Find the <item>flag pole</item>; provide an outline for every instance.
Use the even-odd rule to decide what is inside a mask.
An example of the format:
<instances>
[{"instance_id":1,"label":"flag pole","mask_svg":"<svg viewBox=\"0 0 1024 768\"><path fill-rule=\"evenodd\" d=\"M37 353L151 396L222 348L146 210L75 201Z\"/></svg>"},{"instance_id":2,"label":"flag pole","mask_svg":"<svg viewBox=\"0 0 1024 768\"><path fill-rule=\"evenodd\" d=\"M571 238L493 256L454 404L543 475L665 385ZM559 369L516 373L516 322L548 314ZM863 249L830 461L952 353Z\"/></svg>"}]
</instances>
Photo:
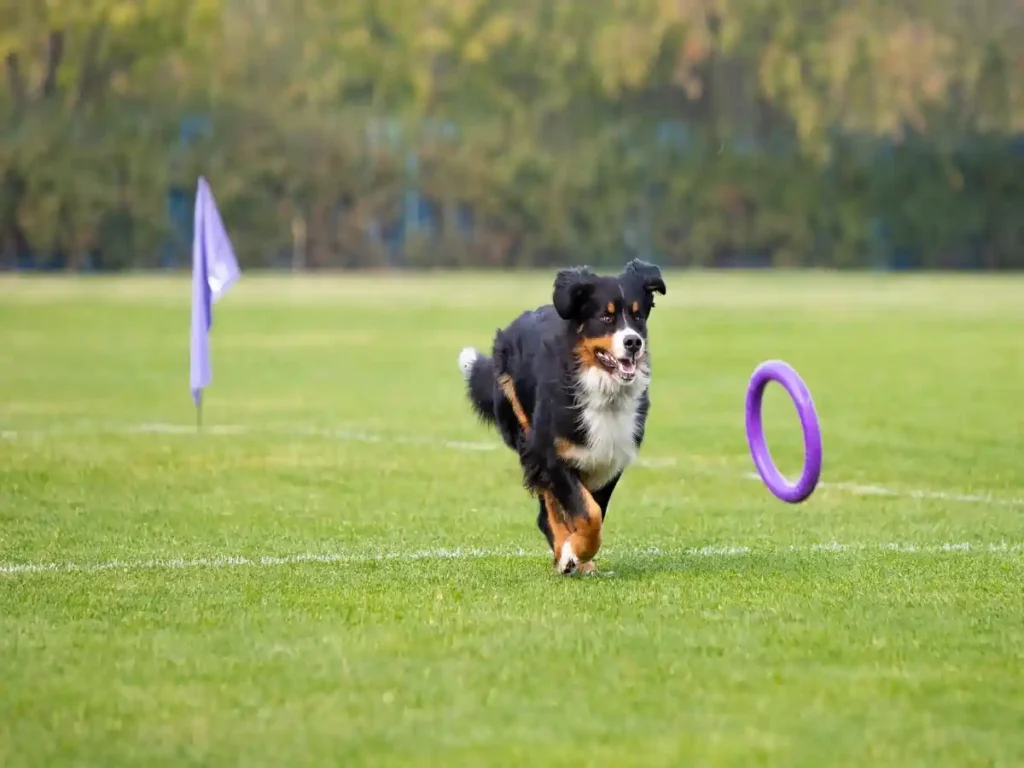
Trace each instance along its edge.
<instances>
[{"instance_id":1,"label":"flag pole","mask_svg":"<svg viewBox=\"0 0 1024 768\"><path fill-rule=\"evenodd\" d=\"M196 410L196 433L202 432L202 392L212 381L212 370L210 358L209 335L212 324L213 306L239 277L240 271L234 251L208 184L200 175L197 185L193 227L192 260L192 302L190 344L190 386Z\"/></svg>"}]
</instances>

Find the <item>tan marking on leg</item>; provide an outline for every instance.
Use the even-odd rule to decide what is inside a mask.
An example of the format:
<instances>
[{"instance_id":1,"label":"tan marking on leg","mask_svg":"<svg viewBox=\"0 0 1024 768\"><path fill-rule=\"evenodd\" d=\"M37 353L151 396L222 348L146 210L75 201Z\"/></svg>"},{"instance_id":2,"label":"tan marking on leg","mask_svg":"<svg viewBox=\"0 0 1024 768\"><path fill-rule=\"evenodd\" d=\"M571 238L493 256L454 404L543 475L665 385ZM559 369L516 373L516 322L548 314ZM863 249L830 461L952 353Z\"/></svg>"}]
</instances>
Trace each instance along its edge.
<instances>
[{"instance_id":1,"label":"tan marking on leg","mask_svg":"<svg viewBox=\"0 0 1024 768\"><path fill-rule=\"evenodd\" d=\"M507 374L503 374L498 379L499 386L510 404L525 436L530 435L530 425L529 420L516 394L512 377ZM544 499L552 531L556 532L556 527L552 520L557 520L558 525L570 532L575 531L575 525L572 519L548 492L545 492ZM557 561L561 547L555 547L555 556ZM564 441L567 445L571 445L568 441ZM551 504L547 503L550 497ZM556 437L556 441L562 439Z\"/></svg>"},{"instance_id":2,"label":"tan marking on leg","mask_svg":"<svg viewBox=\"0 0 1024 768\"><path fill-rule=\"evenodd\" d=\"M601 509L587 488L581 482L578 487L586 507L586 517L582 520L577 520L569 516L549 491L543 492L543 498L554 540L553 552L556 568L567 540L578 563L589 563L597 555L602 543L602 520ZM530 430L529 420L516 394L512 378L506 374L499 377L499 384L525 434L529 436ZM556 450L559 454L571 452L576 448L571 442L562 438L556 438Z\"/></svg>"},{"instance_id":3,"label":"tan marking on leg","mask_svg":"<svg viewBox=\"0 0 1024 768\"><path fill-rule=\"evenodd\" d=\"M529 435L530 429L529 421L515 391L514 384L512 377L507 374L504 374L499 377L498 382L506 398L509 402L524 434Z\"/></svg>"},{"instance_id":4,"label":"tan marking on leg","mask_svg":"<svg viewBox=\"0 0 1024 768\"><path fill-rule=\"evenodd\" d=\"M580 483L579 489L587 509L587 516L582 520L576 520L575 530L570 538L570 544L581 563L589 562L597 555L602 543L602 517L600 507L588 489Z\"/></svg>"},{"instance_id":5,"label":"tan marking on leg","mask_svg":"<svg viewBox=\"0 0 1024 768\"><path fill-rule=\"evenodd\" d=\"M552 551L553 555L553 566L558 570L559 562L561 558L565 544L571 539L572 532L564 521L567 517L551 492L545 491L542 496L547 514L548 523L553 535Z\"/></svg>"}]
</instances>

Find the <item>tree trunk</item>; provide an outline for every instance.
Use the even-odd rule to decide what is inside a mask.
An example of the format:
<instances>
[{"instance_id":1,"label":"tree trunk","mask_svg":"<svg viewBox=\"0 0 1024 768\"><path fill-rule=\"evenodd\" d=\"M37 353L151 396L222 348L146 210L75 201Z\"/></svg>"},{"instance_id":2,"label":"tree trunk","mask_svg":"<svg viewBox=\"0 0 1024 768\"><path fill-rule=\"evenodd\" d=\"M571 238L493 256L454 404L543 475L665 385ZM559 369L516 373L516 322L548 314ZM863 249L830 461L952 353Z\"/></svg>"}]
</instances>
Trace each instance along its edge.
<instances>
[{"instance_id":1,"label":"tree trunk","mask_svg":"<svg viewBox=\"0 0 1024 768\"><path fill-rule=\"evenodd\" d=\"M43 98L48 98L56 93L58 72L63 59L65 48L65 36L63 31L59 30L49 32L46 59L45 74L40 89L40 93Z\"/></svg>"},{"instance_id":2,"label":"tree trunk","mask_svg":"<svg viewBox=\"0 0 1024 768\"><path fill-rule=\"evenodd\" d=\"M27 100L27 91L24 77L20 67L20 61L17 54L12 52L5 57L5 67L6 77L8 85L14 105L16 114L20 115L23 113Z\"/></svg>"}]
</instances>

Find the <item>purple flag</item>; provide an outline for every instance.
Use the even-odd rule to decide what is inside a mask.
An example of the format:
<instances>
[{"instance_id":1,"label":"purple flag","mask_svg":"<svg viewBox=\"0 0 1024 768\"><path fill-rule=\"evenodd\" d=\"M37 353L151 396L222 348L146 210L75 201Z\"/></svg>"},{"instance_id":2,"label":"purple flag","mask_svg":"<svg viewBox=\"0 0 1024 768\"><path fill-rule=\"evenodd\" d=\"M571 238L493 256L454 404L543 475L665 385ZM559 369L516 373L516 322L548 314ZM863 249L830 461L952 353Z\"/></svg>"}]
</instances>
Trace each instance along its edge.
<instances>
[{"instance_id":1,"label":"purple flag","mask_svg":"<svg viewBox=\"0 0 1024 768\"><path fill-rule=\"evenodd\" d=\"M202 390L211 383L212 375L208 335L212 325L212 304L219 300L240 275L238 263L209 186L204 177L199 177L194 214L191 334L190 343L190 386L197 409L201 406Z\"/></svg>"}]
</instances>

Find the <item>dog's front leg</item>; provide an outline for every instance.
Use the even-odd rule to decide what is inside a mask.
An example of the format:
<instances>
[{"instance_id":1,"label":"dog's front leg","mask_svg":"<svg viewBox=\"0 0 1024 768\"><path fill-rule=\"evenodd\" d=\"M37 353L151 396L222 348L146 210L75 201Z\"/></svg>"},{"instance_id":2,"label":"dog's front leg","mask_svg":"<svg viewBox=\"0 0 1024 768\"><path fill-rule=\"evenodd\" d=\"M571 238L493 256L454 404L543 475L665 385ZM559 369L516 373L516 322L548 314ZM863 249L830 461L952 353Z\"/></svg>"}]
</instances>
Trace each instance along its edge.
<instances>
[{"instance_id":1,"label":"dog's front leg","mask_svg":"<svg viewBox=\"0 0 1024 768\"><path fill-rule=\"evenodd\" d=\"M600 548L602 541L602 515L600 507L579 479L557 455L557 442L550 407L553 397L539 388L535 398L536 406L531 424L515 391L514 383L509 375L501 375L498 381L504 395L509 402L520 425L523 437L519 450L526 485L541 494L553 538L552 542L555 570L562 574L571 574L582 565L590 564Z\"/></svg>"},{"instance_id":2,"label":"dog's front leg","mask_svg":"<svg viewBox=\"0 0 1024 768\"><path fill-rule=\"evenodd\" d=\"M554 492L547 491L543 496L548 515L548 521L553 534L553 550L556 572L563 574L573 573L578 568L588 571L593 571L593 560L602 545L602 516L600 506L578 479L570 478L574 485L570 509L576 512L565 515L562 510L567 508L560 503Z\"/></svg>"},{"instance_id":3,"label":"dog's front leg","mask_svg":"<svg viewBox=\"0 0 1024 768\"><path fill-rule=\"evenodd\" d=\"M541 443L540 432L535 431L533 435L535 442L533 448L541 455L531 460L543 466L544 484L540 489L547 513L548 525L553 535L552 545L556 572L568 574L585 565L585 570L593 570L592 561L600 549L602 542L603 515L600 506L578 476L557 454L557 440Z\"/></svg>"},{"instance_id":4,"label":"dog's front leg","mask_svg":"<svg viewBox=\"0 0 1024 768\"><path fill-rule=\"evenodd\" d=\"M570 574L575 571L578 565L578 561L574 555L570 542L573 532L566 523L566 514L550 491L541 491L541 498L546 512L548 527L551 532L551 542L555 571L562 574Z\"/></svg>"}]
</instances>

